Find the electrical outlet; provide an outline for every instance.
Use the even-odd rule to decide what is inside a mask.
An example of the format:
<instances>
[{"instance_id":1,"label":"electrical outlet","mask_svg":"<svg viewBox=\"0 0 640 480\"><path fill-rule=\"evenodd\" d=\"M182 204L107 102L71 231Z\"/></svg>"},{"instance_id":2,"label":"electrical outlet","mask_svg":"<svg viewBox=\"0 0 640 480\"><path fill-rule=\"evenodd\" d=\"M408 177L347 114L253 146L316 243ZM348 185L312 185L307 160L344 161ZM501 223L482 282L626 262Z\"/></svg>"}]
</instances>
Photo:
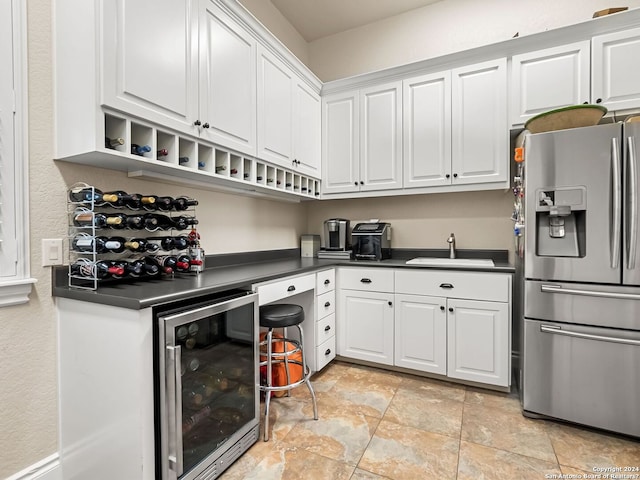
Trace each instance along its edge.
<instances>
[{"instance_id":1,"label":"electrical outlet","mask_svg":"<svg viewBox=\"0 0 640 480\"><path fill-rule=\"evenodd\" d=\"M42 239L42 266L46 266L63 265L63 243L62 239Z\"/></svg>"}]
</instances>

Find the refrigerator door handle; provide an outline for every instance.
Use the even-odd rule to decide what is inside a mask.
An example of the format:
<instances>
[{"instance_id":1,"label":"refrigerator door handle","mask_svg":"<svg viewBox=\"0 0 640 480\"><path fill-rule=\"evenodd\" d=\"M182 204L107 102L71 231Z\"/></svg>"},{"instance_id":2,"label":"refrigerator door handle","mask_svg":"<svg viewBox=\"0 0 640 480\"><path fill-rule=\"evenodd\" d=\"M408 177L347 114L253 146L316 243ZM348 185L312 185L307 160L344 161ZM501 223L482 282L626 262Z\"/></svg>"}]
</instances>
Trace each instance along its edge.
<instances>
[{"instance_id":1,"label":"refrigerator door handle","mask_svg":"<svg viewBox=\"0 0 640 480\"><path fill-rule=\"evenodd\" d=\"M557 326L541 325L540 328L541 332L561 335L598 341L605 341L615 343L640 346L640 340L629 339L623 338L604 336L564 330Z\"/></svg>"},{"instance_id":2,"label":"refrigerator door handle","mask_svg":"<svg viewBox=\"0 0 640 480\"><path fill-rule=\"evenodd\" d=\"M617 269L620 255L620 251L621 211L622 194L621 177L620 152L617 138L613 137L611 146L612 172L613 179L612 197L612 211L610 247L611 249L611 269Z\"/></svg>"},{"instance_id":3,"label":"refrigerator door handle","mask_svg":"<svg viewBox=\"0 0 640 480\"><path fill-rule=\"evenodd\" d=\"M631 300L640 300L640 294L621 293L601 291L587 290L565 288L560 285L543 285L541 287L541 291L545 293L555 293L577 295L590 296L604 298Z\"/></svg>"},{"instance_id":4,"label":"refrigerator door handle","mask_svg":"<svg viewBox=\"0 0 640 480\"><path fill-rule=\"evenodd\" d=\"M628 238L627 253L627 269L631 270L635 268L635 264L637 247L637 230L638 226L637 217L638 214L637 209L638 194L637 189L637 161L635 149L635 137L628 137L629 181L629 194L630 198L629 221L629 226L630 234Z\"/></svg>"}]
</instances>

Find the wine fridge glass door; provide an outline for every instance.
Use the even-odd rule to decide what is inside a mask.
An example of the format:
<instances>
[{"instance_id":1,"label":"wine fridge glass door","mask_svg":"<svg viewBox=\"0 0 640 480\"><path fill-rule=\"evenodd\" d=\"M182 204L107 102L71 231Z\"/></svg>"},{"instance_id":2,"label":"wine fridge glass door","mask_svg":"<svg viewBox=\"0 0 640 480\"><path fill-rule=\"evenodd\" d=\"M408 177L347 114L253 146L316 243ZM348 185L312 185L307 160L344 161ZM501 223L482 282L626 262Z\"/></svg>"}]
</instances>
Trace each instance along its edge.
<instances>
[{"instance_id":1,"label":"wine fridge glass door","mask_svg":"<svg viewBox=\"0 0 640 480\"><path fill-rule=\"evenodd\" d=\"M223 453L226 445L231 445L256 424L259 405L257 359L257 308L256 294L251 294L235 299L169 316L159 318L164 325L164 385L161 403L164 407L166 455L167 467L176 478L185 479L194 477L204 470Z\"/></svg>"}]
</instances>

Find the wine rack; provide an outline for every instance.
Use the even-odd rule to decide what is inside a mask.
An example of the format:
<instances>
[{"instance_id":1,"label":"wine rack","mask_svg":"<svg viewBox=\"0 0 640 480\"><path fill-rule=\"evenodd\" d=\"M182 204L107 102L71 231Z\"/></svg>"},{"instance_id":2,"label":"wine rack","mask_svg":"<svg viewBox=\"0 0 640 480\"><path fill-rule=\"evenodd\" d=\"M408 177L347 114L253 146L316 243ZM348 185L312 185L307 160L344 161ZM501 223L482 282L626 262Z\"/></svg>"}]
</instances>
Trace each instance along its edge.
<instances>
[{"instance_id":1,"label":"wine rack","mask_svg":"<svg viewBox=\"0 0 640 480\"><path fill-rule=\"evenodd\" d=\"M116 282L145 280L187 273L200 273L204 268L204 252L200 245L195 208L197 201L187 197L168 197L110 192L104 194L95 187L84 183L75 183L68 191L67 208L69 220L69 286L82 289L96 290L99 285Z\"/></svg>"}]
</instances>

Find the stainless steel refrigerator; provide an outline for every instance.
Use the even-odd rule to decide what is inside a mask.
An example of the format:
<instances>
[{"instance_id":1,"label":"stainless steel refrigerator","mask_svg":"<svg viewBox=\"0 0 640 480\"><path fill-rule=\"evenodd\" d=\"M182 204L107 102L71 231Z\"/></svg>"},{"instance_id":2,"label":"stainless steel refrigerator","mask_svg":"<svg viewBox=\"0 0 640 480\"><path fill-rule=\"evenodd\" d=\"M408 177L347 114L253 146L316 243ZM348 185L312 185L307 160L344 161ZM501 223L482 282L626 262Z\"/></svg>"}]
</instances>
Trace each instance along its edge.
<instances>
[{"instance_id":1,"label":"stainless steel refrigerator","mask_svg":"<svg viewBox=\"0 0 640 480\"><path fill-rule=\"evenodd\" d=\"M640 123L614 123L525 136L523 180L524 202L522 209L524 227L522 257L523 276L523 300L520 330L522 336L521 395L524 414L530 416L546 416L640 437L640 208L638 197L640 182L638 153L640 145Z\"/></svg>"}]
</instances>

